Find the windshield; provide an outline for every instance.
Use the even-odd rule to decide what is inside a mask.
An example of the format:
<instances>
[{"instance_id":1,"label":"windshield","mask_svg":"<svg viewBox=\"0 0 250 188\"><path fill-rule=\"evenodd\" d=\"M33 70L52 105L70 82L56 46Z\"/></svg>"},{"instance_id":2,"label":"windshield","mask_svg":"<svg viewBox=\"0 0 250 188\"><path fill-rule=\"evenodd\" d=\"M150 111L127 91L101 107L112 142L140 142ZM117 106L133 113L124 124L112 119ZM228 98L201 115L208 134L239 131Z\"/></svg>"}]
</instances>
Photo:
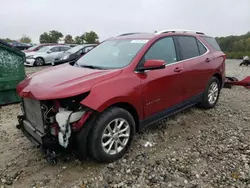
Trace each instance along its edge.
<instances>
[{"instance_id":1,"label":"windshield","mask_svg":"<svg viewBox=\"0 0 250 188\"><path fill-rule=\"evenodd\" d=\"M32 50L36 49L39 45L35 45L29 48L28 49L28 50Z\"/></svg>"},{"instance_id":2,"label":"windshield","mask_svg":"<svg viewBox=\"0 0 250 188\"><path fill-rule=\"evenodd\" d=\"M148 40L108 40L110 41L106 41L101 44L97 46L92 50L90 51L77 61L77 65L80 66L89 66L98 67L106 69L122 68L128 65Z\"/></svg>"},{"instance_id":3,"label":"windshield","mask_svg":"<svg viewBox=\"0 0 250 188\"><path fill-rule=\"evenodd\" d=\"M48 46L46 46L38 50L38 52L45 52L51 48Z\"/></svg>"}]
</instances>

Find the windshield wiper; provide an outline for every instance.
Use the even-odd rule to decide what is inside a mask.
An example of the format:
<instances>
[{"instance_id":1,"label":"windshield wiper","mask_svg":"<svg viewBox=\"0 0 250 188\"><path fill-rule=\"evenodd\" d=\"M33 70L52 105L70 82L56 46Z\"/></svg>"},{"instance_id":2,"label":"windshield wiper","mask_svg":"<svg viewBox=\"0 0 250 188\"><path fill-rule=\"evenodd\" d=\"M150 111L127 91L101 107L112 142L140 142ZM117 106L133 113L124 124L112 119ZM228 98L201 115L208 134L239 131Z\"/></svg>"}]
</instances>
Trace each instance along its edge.
<instances>
[{"instance_id":1,"label":"windshield wiper","mask_svg":"<svg viewBox=\"0 0 250 188\"><path fill-rule=\"evenodd\" d=\"M90 65L81 65L81 67L93 69L104 69L104 68L96 66Z\"/></svg>"}]
</instances>

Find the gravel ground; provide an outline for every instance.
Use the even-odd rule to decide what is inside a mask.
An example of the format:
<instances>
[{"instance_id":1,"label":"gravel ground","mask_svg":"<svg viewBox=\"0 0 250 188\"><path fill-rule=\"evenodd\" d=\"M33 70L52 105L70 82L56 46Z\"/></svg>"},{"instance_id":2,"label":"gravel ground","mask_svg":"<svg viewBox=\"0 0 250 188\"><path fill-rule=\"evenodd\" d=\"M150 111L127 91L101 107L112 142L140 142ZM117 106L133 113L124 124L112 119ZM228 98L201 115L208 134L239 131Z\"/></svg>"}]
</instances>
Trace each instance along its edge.
<instances>
[{"instance_id":1,"label":"gravel ground","mask_svg":"<svg viewBox=\"0 0 250 188\"><path fill-rule=\"evenodd\" d=\"M49 165L44 158L43 154L30 143L15 127L17 122L16 117L19 113L19 105L11 105L0 108L0 158L0 187L63 187L67 188L104 187L141 187L145 188L149 187L198 188L218 188L223 187L228 188L235 187L239 188L250 187L250 118L250 92L242 87L235 87L231 89L223 89L218 104L214 109L206 111L194 108L185 111L175 116L160 122L146 129L142 132L136 135L135 141L130 151L123 159L111 164L101 164L91 161L80 161L74 157L73 160L66 162L60 160L58 164L54 166ZM233 60L227 60L227 75L242 78L250 74L250 67L239 67L239 61ZM27 72L30 73L37 70L33 68L26 68ZM145 147L145 142L150 142L149 146Z\"/></svg>"}]
</instances>

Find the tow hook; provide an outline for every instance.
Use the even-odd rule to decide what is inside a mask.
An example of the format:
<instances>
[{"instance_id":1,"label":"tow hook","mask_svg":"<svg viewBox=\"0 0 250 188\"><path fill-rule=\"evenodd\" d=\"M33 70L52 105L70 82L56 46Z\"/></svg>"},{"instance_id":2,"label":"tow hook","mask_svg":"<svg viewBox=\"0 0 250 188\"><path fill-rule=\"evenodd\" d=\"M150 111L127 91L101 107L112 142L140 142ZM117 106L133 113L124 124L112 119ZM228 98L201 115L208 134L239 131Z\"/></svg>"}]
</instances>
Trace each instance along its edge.
<instances>
[{"instance_id":1,"label":"tow hook","mask_svg":"<svg viewBox=\"0 0 250 188\"><path fill-rule=\"evenodd\" d=\"M48 163L52 165L56 165L57 163L57 155L55 151L52 151L48 149L46 151L46 156L45 157Z\"/></svg>"},{"instance_id":2,"label":"tow hook","mask_svg":"<svg viewBox=\"0 0 250 188\"><path fill-rule=\"evenodd\" d=\"M19 115L17 116L18 122L18 124L16 126L17 129L21 129L23 127L23 123L24 117L23 115Z\"/></svg>"}]
</instances>

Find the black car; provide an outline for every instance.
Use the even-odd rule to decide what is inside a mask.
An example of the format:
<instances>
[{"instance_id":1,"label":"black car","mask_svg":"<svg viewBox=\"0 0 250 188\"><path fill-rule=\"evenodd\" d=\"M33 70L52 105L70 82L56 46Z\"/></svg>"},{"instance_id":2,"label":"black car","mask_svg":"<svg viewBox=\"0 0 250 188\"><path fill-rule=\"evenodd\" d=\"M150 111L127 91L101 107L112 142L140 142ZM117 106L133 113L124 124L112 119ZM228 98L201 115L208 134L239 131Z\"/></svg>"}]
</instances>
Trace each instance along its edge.
<instances>
[{"instance_id":1,"label":"black car","mask_svg":"<svg viewBox=\"0 0 250 188\"><path fill-rule=\"evenodd\" d=\"M32 46L29 44L19 42L15 41L13 42L11 42L10 45L15 48L21 50L26 50Z\"/></svg>"},{"instance_id":2,"label":"black car","mask_svg":"<svg viewBox=\"0 0 250 188\"><path fill-rule=\"evenodd\" d=\"M68 50L63 53L59 54L55 59L55 60L52 64L52 66L56 66L57 65L66 63L75 62L77 60L93 48L98 44L83 44L74 47Z\"/></svg>"}]
</instances>

